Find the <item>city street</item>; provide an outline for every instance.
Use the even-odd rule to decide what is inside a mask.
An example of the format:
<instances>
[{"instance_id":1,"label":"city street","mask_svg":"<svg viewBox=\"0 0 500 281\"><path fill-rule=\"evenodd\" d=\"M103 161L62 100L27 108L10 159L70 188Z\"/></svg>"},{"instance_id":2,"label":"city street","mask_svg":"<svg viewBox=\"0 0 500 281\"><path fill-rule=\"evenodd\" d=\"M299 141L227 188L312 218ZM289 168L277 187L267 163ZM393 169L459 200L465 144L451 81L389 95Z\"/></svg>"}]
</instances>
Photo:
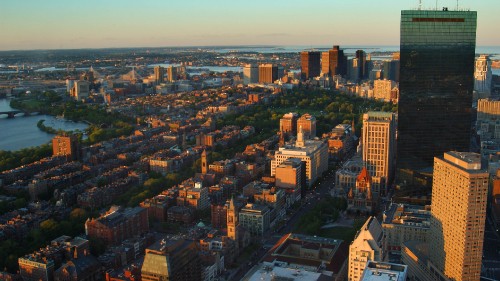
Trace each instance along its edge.
<instances>
[{"instance_id":1,"label":"city street","mask_svg":"<svg viewBox=\"0 0 500 281\"><path fill-rule=\"evenodd\" d=\"M302 204L299 209L286 219L286 224L276 231L270 231L263 236L262 245L258 251L252 255L249 261L246 261L237 269L237 273L229 279L234 281L241 280L250 269L261 261L269 249L285 234L292 232L300 217L311 210L321 198L330 194L331 189L334 185L335 177L335 170L330 170L325 175L325 176L318 181L311 191L307 192L306 198L302 199Z\"/></svg>"}]
</instances>

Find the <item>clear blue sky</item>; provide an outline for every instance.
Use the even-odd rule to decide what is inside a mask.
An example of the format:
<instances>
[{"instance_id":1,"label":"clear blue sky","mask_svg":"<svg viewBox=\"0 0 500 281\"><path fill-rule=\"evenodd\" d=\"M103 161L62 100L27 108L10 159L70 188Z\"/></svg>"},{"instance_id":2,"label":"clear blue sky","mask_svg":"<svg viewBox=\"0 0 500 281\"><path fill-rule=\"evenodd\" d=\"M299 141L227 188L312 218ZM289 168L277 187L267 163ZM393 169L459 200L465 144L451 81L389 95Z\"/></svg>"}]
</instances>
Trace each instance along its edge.
<instances>
[{"instance_id":1,"label":"clear blue sky","mask_svg":"<svg viewBox=\"0 0 500 281\"><path fill-rule=\"evenodd\" d=\"M399 32L400 10L411 9L418 7L418 0L217 0L31 0L0 0L0 50L27 49L133 47L223 45L302 45L306 46L339 44L340 45L399 45ZM496 31L500 25L500 0L460 0L460 7L478 11L477 44L481 46L500 46L500 37ZM457 0L438 0L438 6L456 8ZM424 8L435 8L436 0L422 0Z\"/></svg>"}]
</instances>

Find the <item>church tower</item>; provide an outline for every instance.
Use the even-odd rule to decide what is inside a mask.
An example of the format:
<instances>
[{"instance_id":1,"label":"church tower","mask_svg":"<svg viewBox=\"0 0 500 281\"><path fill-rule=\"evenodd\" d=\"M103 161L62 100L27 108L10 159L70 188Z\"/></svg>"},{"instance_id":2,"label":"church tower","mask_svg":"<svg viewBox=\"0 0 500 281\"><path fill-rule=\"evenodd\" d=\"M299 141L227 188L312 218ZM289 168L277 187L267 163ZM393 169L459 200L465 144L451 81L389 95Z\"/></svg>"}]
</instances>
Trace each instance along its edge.
<instances>
[{"instance_id":1,"label":"church tower","mask_svg":"<svg viewBox=\"0 0 500 281\"><path fill-rule=\"evenodd\" d=\"M206 174L208 173L208 169L207 156L206 150L203 150L202 154L201 155L201 172L202 174Z\"/></svg>"},{"instance_id":2,"label":"church tower","mask_svg":"<svg viewBox=\"0 0 500 281\"><path fill-rule=\"evenodd\" d=\"M302 127L301 125L299 128L299 130L297 134L296 147L305 147L304 134Z\"/></svg>"},{"instance_id":3,"label":"church tower","mask_svg":"<svg viewBox=\"0 0 500 281\"><path fill-rule=\"evenodd\" d=\"M234 198L231 198L227 211L227 235L228 237L236 242L236 245L238 245L238 229L237 231L238 223L238 212L234 203Z\"/></svg>"}]
</instances>

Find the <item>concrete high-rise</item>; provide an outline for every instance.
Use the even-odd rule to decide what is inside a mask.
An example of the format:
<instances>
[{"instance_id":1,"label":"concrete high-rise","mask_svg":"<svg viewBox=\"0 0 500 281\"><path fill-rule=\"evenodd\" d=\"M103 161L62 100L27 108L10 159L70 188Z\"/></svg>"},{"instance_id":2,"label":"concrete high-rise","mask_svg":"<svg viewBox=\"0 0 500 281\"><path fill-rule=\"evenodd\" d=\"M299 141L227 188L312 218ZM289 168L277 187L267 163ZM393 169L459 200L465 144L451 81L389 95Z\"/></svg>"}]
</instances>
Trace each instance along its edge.
<instances>
[{"instance_id":1,"label":"concrete high-rise","mask_svg":"<svg viewBox=\"0 0 500 281\"><path fill-rule=\"evenodd\" d=\"M443 11L429 10L405 10L401 12L400 55L400 93L398 111L398 171L418 171L432 166L433 157L442 155L445 151L469 151L472 118L471 114L476 36L477 13L473 11L449 11L443 8Z\"/></svg>"},{"instance_id":2,"label":"concrete high-rise","mask_svg":"<svg viewBox=\"0 0 500 281\"><path fill-rule=\"evenodd\" d=\"M320 52L312 51L304 51L300 53L301 59L301 79L303 80L307 80L311 78L316 77L320 75L321 67L320 60L321 62L321 54Z\"/></svg>"},{"instance_id":3,"label":"concrete high-rise","mask_svg":"<svg viewBox=\"0 0 500 281\"><path fill-rule=\"evenodd\" d=\"M396 118L394 113L384 112L369 112L363 115L363 120L362 141L363 145L362 158L372 178L372 189L375 200L380 196L385 196L386 192L386 188L392 181L394 173L394 167L396 147Z\"/></svg>"},{"instance_id":4,"label":"concrete high-rise","mask_svg":"<svg viewBox=\"0 0 500 281\"><path fill-rule=\"evenodd\" d=\"M249 84L258 83L259 81L259 69L257 65L252 64L248 64L244 66L243 71L243 84L247 85Z\"/></svg>"},{"instance_id":5,"label":"concrete high-rise","mask_svg":"<svg viewBox=\"0 0 500 281\"><path fill-rule=\"evenodd\" d=\"M346 75L347 65L347 59L342 49L341 51L339 47L334 45L332 49L322 53L322 60L321 62L322 68L321 72L326 75L331 76L339 75L344 76Z\"/></svg>"},{"instance_id":6,"label":"concrete high-rise","mask_svg":"<svg viewBox=\"0 0 500 281\"><path fill-rule=\"evenodd\" d=\"M429 257L431 264L452 280L480 280L483 244L486 214L489 174L481 168L481 158L479 154L467 152L446 152L443 156L434 158L434 169L431 212L430 245Z\"/></svg>"}]
</instances>

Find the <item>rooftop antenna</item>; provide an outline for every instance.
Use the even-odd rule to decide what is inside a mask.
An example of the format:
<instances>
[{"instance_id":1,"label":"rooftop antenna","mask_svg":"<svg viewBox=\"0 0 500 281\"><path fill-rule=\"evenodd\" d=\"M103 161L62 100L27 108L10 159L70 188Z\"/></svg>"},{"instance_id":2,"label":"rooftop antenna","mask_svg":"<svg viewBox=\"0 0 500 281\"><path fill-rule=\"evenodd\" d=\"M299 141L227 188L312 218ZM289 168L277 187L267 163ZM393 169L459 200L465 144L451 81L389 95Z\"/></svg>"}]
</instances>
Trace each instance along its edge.
<instances>
[{"instance_id":1,"label":"rooftop antenna","mask_svg":"<svg viewBox=\"0 0 500 281\"><path fill-rule=\"evenodd\" d=\"M459 9L459 0L457 0L457 12Z\"/></svg>"},{"instance_id":2,"label":"rooftop antenna","mask_svg":"<svg viewBox=\"0 0 500 281\"><path fill-rule=\"evenodd\" d=\"M438 0L436 0L436 12L438 9Z\"/></svg>"},{"instance_id":3,"label":"rooftop antenna","mask_svg":"<svg viewBox=\"0 0 500 281\"><path fill-rule=\"evenodd\" d=\"M419 5L418 10L421 10L422 6L422 0L419 0Z\"/></svg>"}]
</instances>

